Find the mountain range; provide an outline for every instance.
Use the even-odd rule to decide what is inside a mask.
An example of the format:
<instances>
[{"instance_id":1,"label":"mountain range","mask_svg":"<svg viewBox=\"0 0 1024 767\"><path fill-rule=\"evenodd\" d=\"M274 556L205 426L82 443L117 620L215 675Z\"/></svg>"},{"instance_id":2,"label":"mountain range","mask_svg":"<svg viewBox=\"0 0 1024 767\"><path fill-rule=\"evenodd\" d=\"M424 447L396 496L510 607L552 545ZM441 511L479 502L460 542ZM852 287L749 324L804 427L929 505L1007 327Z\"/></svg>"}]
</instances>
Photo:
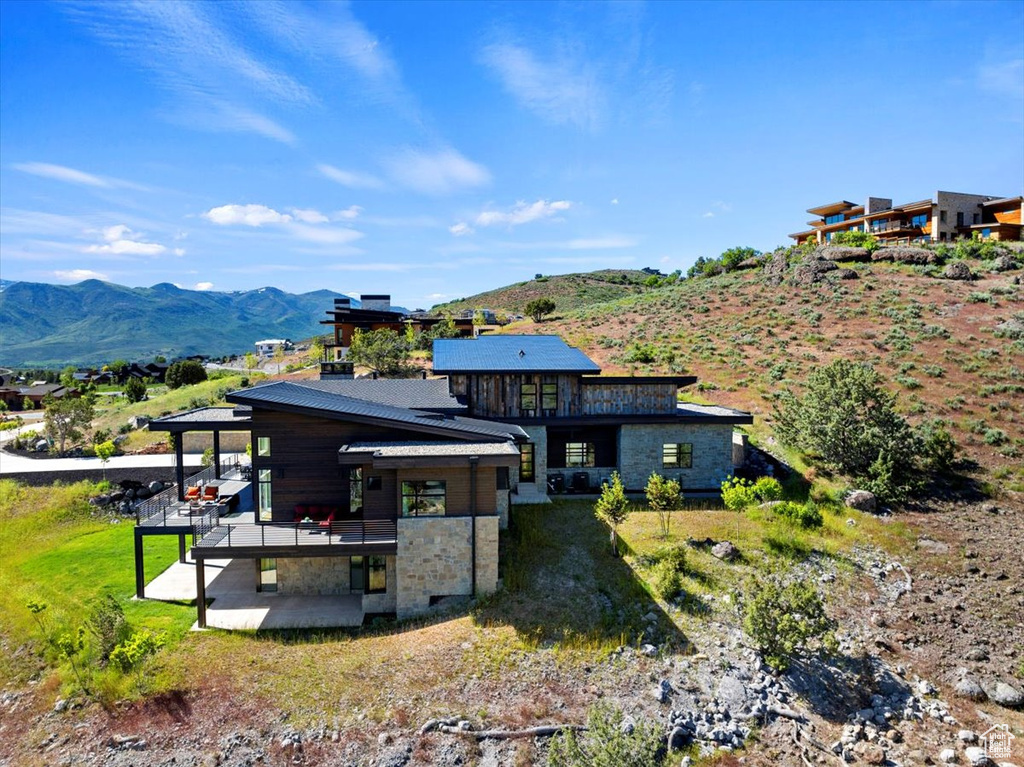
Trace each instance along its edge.
<instances>
[{"instance_id":1,"label":"mountain range","mask_svg":"<svg viewBox=\"0 0 1024 767\"><path fill-rule=\"evenodd\" d=\"M319 323L340 293L324 290L292 295L271 286L243 292L187 291L167 282L145 288L133 288L89 279L78 284L66 286L26 282L4 282L0 295L0 364L10 367L49 367L69 365L99 365L117 359L148 360L160 354L168 359L195 354L218 356L252 351L254 342L264 338L302 339L325 332Z\"/></svg>"}]
</instances>

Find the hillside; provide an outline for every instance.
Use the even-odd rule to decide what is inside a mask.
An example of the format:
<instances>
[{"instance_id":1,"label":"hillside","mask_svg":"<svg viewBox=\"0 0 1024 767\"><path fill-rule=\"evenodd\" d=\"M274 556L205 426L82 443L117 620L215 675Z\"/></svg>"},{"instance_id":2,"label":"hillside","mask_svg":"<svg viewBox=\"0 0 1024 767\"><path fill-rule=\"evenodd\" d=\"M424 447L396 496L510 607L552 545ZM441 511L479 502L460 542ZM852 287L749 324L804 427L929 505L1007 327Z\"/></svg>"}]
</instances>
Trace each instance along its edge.
<instances>
[{"instance_id":1,"label":"hillside","mask_svg":"<svg viewBox=\"0 0 1024 767\"><path fill-rule=\"evenodd\" d=\"M1020 269L995 273L990 262L968 261L978 278L972 281L941 279L941 268L879 262L844 264L853 271L839 280L839 269L812 283L794 281L795 265L791 263L780 285L771 285L761 269L724 274L651 289L637 288L634 294L568 311L559 308L554 319L538 324L528 320L510 325L505 332L558 333L600 362L604 373L686 373L696 375L701 382L686 393L756 413L755 429L767 435L774 393L785 387L798 388L811 368L840 356L872 363L899 395L901 405L912 419L943 418L969 457L1017 490L1024 490L1024 338L1017 332L996 327L1010 320L1024 321L1024 288ZM514 297L526 287L513 286L464 300L467 305L480 305L493 296L493 308L512 310ZM563 284L585 283L588 275L568 275L564 282L526 283L535 297L565 295Z\"/></svg>"},{"instance_id":2,"label":"hillside","mask_svg":"<svg viewBox=\"0 0 1024 767\"><path fill-rule=\"evenodd\" d=\"M147 288L130 288L93 279L69 286L22 282L10 283L0 294L0 325L3 329L0 363L13 367L103 364L117 358L148 359L160 354L169 358L192 354L221 355L248 351L257 339L269 337L303 338L322 331L318 323L338 294L325 289L296 296L271 287L232 293L184 290L166 282Z\"/></svg>"},{"instance_id":3,"label":"hillside","mask_svg":"<svg viewBox=\"0 0 1024 767\"><path fill-rule=\"evenodd\" d=\"M549 298L555 301L558 312L580 309L596 304L643 293L645 289L643 283L651 275L639 270L621 270L609 269L586 273L579 273L542 277L500 288L435 306L431 311L457 313L465 310L489 309L515 315L525 314L525 307L531 301L538 298Z\"/></svg>"}]
</instances>

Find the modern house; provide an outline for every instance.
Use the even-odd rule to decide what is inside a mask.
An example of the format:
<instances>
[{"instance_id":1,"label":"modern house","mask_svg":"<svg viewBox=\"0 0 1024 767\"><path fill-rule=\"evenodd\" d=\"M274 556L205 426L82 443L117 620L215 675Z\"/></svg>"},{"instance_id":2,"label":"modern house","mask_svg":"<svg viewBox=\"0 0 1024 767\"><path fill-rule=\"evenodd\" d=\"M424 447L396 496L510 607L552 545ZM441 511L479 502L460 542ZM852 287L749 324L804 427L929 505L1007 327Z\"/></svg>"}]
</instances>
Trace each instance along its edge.
<instances>
[{"instance_id":1,"label":"modern house","mask_svg":"<svg viewBox=\"0 0 1024 767\"><path fill-rule=\"evenodd\" d=\"M41 408L46 398L60 399L66 397L78 398L82 395L77 388L68 388L61 384L54 383L36 382L26 386L16 385L6 385L0 382L0 400L6 404L10 410L23 410L26 402L32 402L32 408Z\"/></svg>"},{"instance_id":2,"label":"modern house","mask_svg":"<svg viewBox=\"0 0 1024 767\"><path fill-rule=\"evenodd\" d=\"M292 342L288 339L265 339L255 342L256 353L257 357L266 358L273 357L276 352L279 348L286 351L292 348Z\"/></svg>"},{"instance_id":3,"label":"modern house","mask_svg":"<svg viewBox=\"0 0 1024 767\"><path fill-rule=\"evenodd\" d=\"M256 512L238 521L196 518L182 505L190 533L202 535L191 550L197 564L199 625L206 625L204 563L209 560L252 560L255 588L296 595L344 595L358 600L358 613L396 613L400 618L420 614L444 597L486 594L498 587L498 528L507 523L510 473L521 461L517 443L527 436L518 426L465 417L465 408L449 395L444 380L363 380L296 383L278 381L227 395L236 408L207 408L151 421L149 428L178 434L189 431L250 430L252 437L252 476ZM163 524L137 527L137 572L141 572L141 536L169 530L179 518L165 514ZM179 489L185 485L179 471Z\"/></svg>"},{"instance_id":4,"label":"modern house","mask_svg":"<svg viewBox=\"0 0 1024 767\"><path fill-rule=\"evenodd\" d=\"M210 560L250 560L253 589L302 596L331 595L350 602L358 626L365 614L392 613L405 617L421 614L446 597L487 594L498 587L499 530L507 526L510 503L547 502L549 492L597 493L613 471L619 471L628 490L642 491L652 471L680 480L685 491L715 491L734 468L733 426L753 422L749 413L677 402L678 389L697 380L689 376L603 377L597 364L556 336L488 336L434 341L434 372L446 377L415 379L324 379L304 382L277 381L227 394L231 408L208 407L151 421L148 428L176 435L178 499L158 507L135 527L137 595L144 596L142 541L146 535L178 534L184 562L186 535L194 535L199 623L206 626L205 567ZM221 431L247 431L251 435L253 511L222 517L217 491L221 480L219 438ZM216 475L203 488L185 489L181 434L194 431L212 431ZM186 494L204 498L213 484L210 505L187 502Z\"/></svg>"},{"instance_id":5,"label":"modern house","mask_svg":"<svg viewBox=\"0 0 1024 767\"><path fill-rule=\"evenodd\" d=\"M409 314L392 310L390 294L365 294L360 296L360 307L354 307L350 298L335 298L333 310L327 312L331 319L322 320L320 324L333 326L332 338L325 343L321 364L321 378L353 378L352 365L344 359L356 332L386 329L405 334L409 329L416 334L429 331L445 319L420 312ZM462 337L472 337L475 331L471 317L451 319L456 330Z\"/></svg>"},{"instance_id":6,"label":"modern house","mask_svg":"<svg viewBox=\"0 0 1024 767\"><path fill-rule=\"evenodd\" d=\"M937 191L932 198L896 205L889 198L869 197L862 206L845 200L814 207L807 210L815 219L808 222L810 229L788 235L799 244L812 240L820 244L828 243L836 233L848 231L864 231L872 234L885 244L936 243L977 235L984 239L1003 240L1020 240L1024 197L1005 197Z\"/></svg>"},{"instance_id":7,"label":"modern house","mask_svg":"<svg viewBox=\"0 0 1024 767\"><path fill-rule=\"evenodd\" d=\"M597 363L556 336L482 336L473 340L435 340L433 373L447 376L450 393L466 405L469 416L521 426L530 439L520 445L521 460L510 481L519 502L545 500L549 492L597 492L614 470L619 473L627 490L642 491L652 471L679 480L684 491L717 491L721 482L734 470L733 431L735 425L753 423L751 414L725 408L682 403L676 399L679 389L697 382L692 376L601 376Z\"/></svg>"}]
</instances>

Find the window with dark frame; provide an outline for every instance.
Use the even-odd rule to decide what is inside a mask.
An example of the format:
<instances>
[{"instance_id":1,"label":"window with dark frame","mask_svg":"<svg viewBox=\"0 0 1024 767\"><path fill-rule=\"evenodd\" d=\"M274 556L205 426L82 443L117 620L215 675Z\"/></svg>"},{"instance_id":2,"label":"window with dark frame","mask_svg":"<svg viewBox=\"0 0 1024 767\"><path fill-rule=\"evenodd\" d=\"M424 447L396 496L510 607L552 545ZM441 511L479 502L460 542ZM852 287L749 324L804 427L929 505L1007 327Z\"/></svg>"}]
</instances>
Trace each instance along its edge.
<instances>
[{"instance_id":1,"label":"window with dark frame","mask_svg":"<svg viewBox=\"0 0 1024 767\"><path fill-rule=\"evenodd\" d=\"M267 522L272 520L272 470L269 468L260 468L257 474L257 507L259 520L263 522Z\"/></svg>"},{"instance_id":2,"label":"window with dark frame","mask_svg":"<svg viewBox=\"0 0 1024 767\"><path fill-rule=\"evenodd\" d=\"M378 491L382 489L382 477L378 475L371 475L366 478L366 490L371 491Z\"/></svg>"},{"instance_id":3,"label":"window with dark frame","mask_svg":"<svg viewBox=\"0 0 1024 767\"><path fill-rule=\"evenodd\" d=\"M520 445L520 463L519 480L525 482L531 482L535 481L535 447L533 443L525 443Z\"/></svg>"},{"instance_id":4,"label":"window with dark frame","mask_svg":"<svg viewBox=\"0 0 1024 767\"><path fill-rule=\"evenodd\" d=\"M595 458L595 447L593 442L567 442L565 448L565 464L566 468L576 468L593 467L596 465Z\"/></svg>"},{"instance_id":5,"label":"window with dark frame","mask_svg":"<svg viewBox=\"0 0 1024 767\"><path fill-rule=\"evenodd\" d=\"M269 436L259 436L257 439L257 457L271 457L271 440Z\"/></svg>"},{"instance_id":6,"label":"window with dark frame","mask_svg":"<svg viewBox=\"0 0 1024 767\"><path fill-rule=\"evenodd\" d=\"M521 384L520 389L520 410L525 413L528 412L533 413L537 408L537 388L536 384L531 383L527 384Z\"/></svg>"},{"instance_id":7,"label":"window with dark frame","mask_svg":"<svg viewBox=\"0 0 1024 767\"><path fill-rule=\"evenodd\" d=\"M365 593L369 594L380 593L386 593L387 589L387 577L386 556L369 556L366 560L366 582Z\"/></svg>"},{"instance_id":8,"label":"window with dark frame","mask_svg":"<svg viewBox=\"0 0 1024 767\"><path fill-rule=\"evenodd\" d=\"M363 478L362 467L352 467L349 472L349 507L350 513L361 513L363 506Z\"/></svg>"},{"instance_id":9,"label":"window with dark frame","mask_svg":"<svg viewBox=\"0 0 1024 767\"><path fill-rule=\"evenodd\" d=\"M421 516L444 516L446 512L446 482L442 480L414 480L416 481L402 481L402 513L404 517Z\"/></svg>"},{"instance_id":10,"label":"window with dark frame","mask_svg":"<svg viewBox=\"0 0 1024 767\"><path fill-rule=\"evenodd\" d=\"M663 443L663 468L692 468L692 443Z\"/></svg>"},{"instance_id":11,"label":"window with dark frame","mask_svg":"<svg viewBox=\"0 0 1024 767\"><path fill-rule=\"evenodd\" d=\"M545 414L553 414L557 411L558 405L558 387L557 383L546 383L542 384L541 399L541 408Z\"/></svg>"}]
</instances>

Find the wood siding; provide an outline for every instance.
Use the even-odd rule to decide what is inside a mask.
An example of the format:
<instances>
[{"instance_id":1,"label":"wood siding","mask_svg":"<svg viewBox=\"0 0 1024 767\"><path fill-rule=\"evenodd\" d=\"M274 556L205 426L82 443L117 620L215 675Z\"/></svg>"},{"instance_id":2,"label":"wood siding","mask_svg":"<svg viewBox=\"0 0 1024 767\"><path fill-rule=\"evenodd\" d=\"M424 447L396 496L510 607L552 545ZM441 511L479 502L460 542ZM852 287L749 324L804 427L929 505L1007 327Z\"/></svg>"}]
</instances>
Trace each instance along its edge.
<instances>
[{"instance_id":1,"label":"wood siding","mask_svg":"<svg viewBox=\"0 0 1024 767\"><path fill-rule=\"evenodd\" d=\"M582 415L630 415L653 414L673 414L676 410L676 401L677 385L673 383L599 384L589 383L582 387Z\"/></svg>"},{"instance_id":2,"label":"wood siding","mask_svg":"<svg viewBox=\"0 0 1024 767\"><path fill-rule=\"evenodd\" d=\"M580 414L581 399L579 377L574 375L549 375L531 374L452 376L450 386L453 394L466 397L471 414L478 417L492 417L518 419L528 418L576 416ZM543 384L557 384L557 407L553 414L544 412L541 407ZM537 410L524 412L521 408L521 387L525 384L535 384Z\"/></svg>"},{"instance_id":3,"label":"wood siding","mask_svg":"<svg viewBox=\"0 0 1024 767\"><path fill-rule=\"evenodd\" d=\"M271 438L271 456L265 457L253 456L254 482L260 469L272 469L271 482L273 521L291 523L294 518L294 509L297 504L329 505L347 508L349 496L349 465L339 465L338 450L345 444L356 441L432 441L438 439L423 433L362 424L356 424L304 415L253 408L253 445L261 435ZM364 516L369 519L394 518L400 508L400 476L407 478L444 479L448 482L448 508L454 513L469 513L469 469L436 468L419 470L376 470L366 464L363 468L364 484ZM496 470L492 467L479 467L478 472L478 509L480 513L493 513L495 509ZM372 475L382 477L382 488L378 491L365 490L365 479Z\"/></svg>"},{"instance_id":4,"label":"wood siding","mask_svg":"<svg viewBox=\"0 0 1024 767\"><path fill-rule=\"evenodd\" d=\"M1018 208L1013 210L1002 212L997 212L993 215L998 223L1006 223L1019 224L1022 222L1021 218L1022 214L1021 209Z\"/></svg>"}]
</instances>

